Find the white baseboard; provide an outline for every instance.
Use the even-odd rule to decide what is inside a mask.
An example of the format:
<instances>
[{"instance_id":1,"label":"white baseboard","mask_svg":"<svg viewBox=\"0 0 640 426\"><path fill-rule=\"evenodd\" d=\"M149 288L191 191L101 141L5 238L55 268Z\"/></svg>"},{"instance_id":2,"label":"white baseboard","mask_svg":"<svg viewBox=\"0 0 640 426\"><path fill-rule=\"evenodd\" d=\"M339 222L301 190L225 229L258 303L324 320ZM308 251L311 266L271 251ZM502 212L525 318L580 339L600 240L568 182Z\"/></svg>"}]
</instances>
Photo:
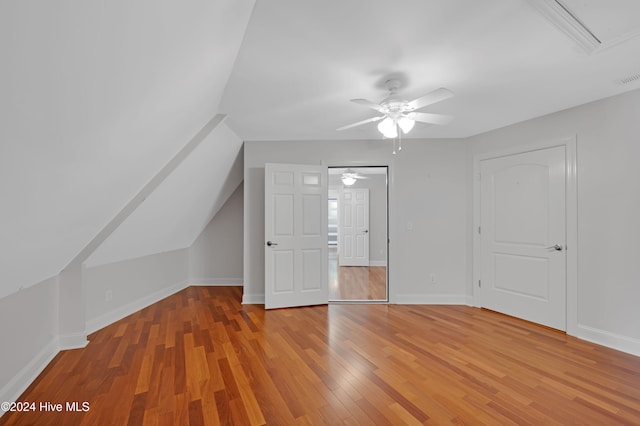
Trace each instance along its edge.
<instances>
[{"instance_id":1,"label":"white baseboard","mask_svg":"<svg viewBox=\"0 0 640 426\"><path fill-rule=\"evenodd\" d=\"M20 396L37 377L58 353L60 349L57 338L53 338L48 344L44 346L40 352L5 385L0 390L0 401L13 402L17 400ZM0 410L0 417L5 412Z\"/></svg>"},{"instance_id":2,"label":"white baseboard","mask_svg":"<svg viewBox=\"0 0 640 426\"><path fill-rule=\"evenodd\" d=\"M394 295L390 297L390 303L394 304L437 305L467 305L467 296L463 294L404 294L402 295Z\"/></svg>"},{"instance_id":3,"label":"white baseboard","mask_svg":"<svg viewBox=\"0 0 640 426\"><path fill-rule=\"evenodd\" d=\"M74 333L72 334L58 335L59 350L63 350L78 349L86 347L89 342L86 338L86 333Z\"/></svg>"},{"instance_id":4,"label":"white baseboard","mask_svg":"<svg viewBox=\"0 0 640 426\"><path fill-rule=\"evenodd\" d=\"M243 294L242 304L263 304L265 303L265 299L264 294L256 294L252 295L248 294Z\"/></svg>"},{"instance_id":5,"label":"white baseboard","mask_svg":"<svg viewBox=\"0 0 640 426\"><path fill-rule=\"evenodd\" d=\"M634 338L613 333L587 326L578 324L577 328L577 332L574 336L587 341L601 345L637 356L640 356L640 340Z\"/></svg>"},{"instance_id":6,"label":"white baseboard","mask_svg":"<svg viewBox=\"0 0 640 426\"><path fill-rule=\"evenodd\" d=\"M127 316L132 314L153 304L173 294L186 288L189 284L185 281L160 290L139 299L131 302L121 307L117 308L98 317L86 321L86 331L88 335Z\"/></svg>"},{"instance_id":7,"label":"white baseboard","mask_svg":"<svg viewBox=\"0 0 640 426\"><path fill-rule=\"evenodd\" d=\"M390 297L390 303L395 304L414 304L437 305L470 305L471 301L469 297L457 294L451 295L446 294L436 295L413 294L411 295L398 295ZM243 297L242 304L264 304L265 302L264 294L244 294Z\"/></svg>"},{"instance_id":8,"label":"white baseboard","mask_svg":"<svg viewBox=\"0 0 640 426\"><path fill-rule=\"evenodd\" d=\"M385 267L387 266L387 262L385 260L381 260L373 261L370 260L369 262L369 266L378 266Z\"/></svg>"},{"instance_id":9,"label":"white baseboard","mask_svg":"<svg viewBox=\"0 0 640 426\"><path fill-rule=\"evenodd\" d=\"M189 284L195 286L242 286L244 281L242 278L190 278Z\"/></svg>"}]
</instances>

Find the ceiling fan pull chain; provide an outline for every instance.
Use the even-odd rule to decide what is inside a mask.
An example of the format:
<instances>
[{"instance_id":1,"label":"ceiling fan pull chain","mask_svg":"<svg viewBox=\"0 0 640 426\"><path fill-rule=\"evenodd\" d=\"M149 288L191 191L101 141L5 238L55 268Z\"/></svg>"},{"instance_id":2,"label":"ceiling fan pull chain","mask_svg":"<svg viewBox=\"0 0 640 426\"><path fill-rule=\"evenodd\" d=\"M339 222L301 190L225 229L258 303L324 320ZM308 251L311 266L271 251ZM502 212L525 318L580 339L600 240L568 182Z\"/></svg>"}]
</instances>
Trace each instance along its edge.
<instances>
[{"instance_id":1,"label":"ceiling fan pull chain","mask_svg":"<svg viewBox=\"0 0 640 426\"><path fill-rule=\"evenodd\" d=\"M398 131L398 151L401 151L402 149L402 133L399 128ZM400 126L398 125L397 125L398 127Z\"/></svg>"}]
</instances>

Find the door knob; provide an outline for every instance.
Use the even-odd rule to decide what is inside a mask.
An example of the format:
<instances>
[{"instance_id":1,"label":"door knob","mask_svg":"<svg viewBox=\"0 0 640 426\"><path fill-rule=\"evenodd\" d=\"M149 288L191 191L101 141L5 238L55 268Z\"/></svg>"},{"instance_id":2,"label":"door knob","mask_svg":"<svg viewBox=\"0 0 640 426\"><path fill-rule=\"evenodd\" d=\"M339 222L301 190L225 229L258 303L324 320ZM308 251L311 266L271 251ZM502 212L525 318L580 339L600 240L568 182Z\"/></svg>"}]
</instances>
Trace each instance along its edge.
<instances>
[{"instance_id":1,"label":"door knob","mask_svg":"<svg viewBox=\"0 0 640 426\"><path fill-rule=\"evenodd\" d=\"M276 243L274 243L270 241L267 241L266 245L269 246L269 247L279 245Z\"/></svg>"},{"instance_id":2,"label":"door knob","mask_svg":"<svg viewBox=\"0 0 640 426\"><path fill-rule=\"evenodd\" d=\"M554 245L546 248L549 249L553 249L557 251L562 251L563 249L564 248L560 245L556 244Z\"/></svg>"}]
</instances>

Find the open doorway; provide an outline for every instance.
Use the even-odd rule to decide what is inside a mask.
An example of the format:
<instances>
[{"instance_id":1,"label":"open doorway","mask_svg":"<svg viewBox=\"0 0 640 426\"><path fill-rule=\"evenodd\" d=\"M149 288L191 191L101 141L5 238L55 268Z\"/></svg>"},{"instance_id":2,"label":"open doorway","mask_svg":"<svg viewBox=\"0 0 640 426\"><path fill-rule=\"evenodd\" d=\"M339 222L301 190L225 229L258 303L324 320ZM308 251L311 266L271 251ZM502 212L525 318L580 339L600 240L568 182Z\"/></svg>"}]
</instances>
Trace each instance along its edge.
<instances>
[{"instance_id":1,"label":"open doorway","mask_svg":"<svg viewBox=\"0 0 640 426\"><path fill-rule=\"evenodd\" d=\"M388 167L383 166L329 167L328 172L328 256L329 302L388 302Z\"/></svg>"}]
</instances>

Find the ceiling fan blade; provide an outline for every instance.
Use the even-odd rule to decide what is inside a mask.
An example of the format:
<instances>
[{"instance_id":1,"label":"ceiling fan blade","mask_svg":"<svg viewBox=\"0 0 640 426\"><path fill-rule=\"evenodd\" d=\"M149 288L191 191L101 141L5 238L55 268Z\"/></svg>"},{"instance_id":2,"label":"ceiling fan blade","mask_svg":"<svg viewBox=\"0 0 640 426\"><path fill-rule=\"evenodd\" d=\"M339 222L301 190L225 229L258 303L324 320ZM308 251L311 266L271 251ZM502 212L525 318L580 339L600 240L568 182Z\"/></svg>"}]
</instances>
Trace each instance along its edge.
<instances>
[{"instance_id":1,"label":"ceiling fan blade","mask_svg":"<svg viewBox=\"0 0 640 426\"><path fill-rule=\"evenodd\" d=\"M406 117L413 120L421 122L433 124L444 125L449 123L453 120L452 116L448 115L429 113L412 112L407 114L406 113Z\"/></svg>"},{"instance_id":2,"label":"ceiling fan blade","mask_svg":"<svg viewBox=\"0 0 640 426\"><path fill-rule=\"evenodd\" d=\"M427 106L441 101L450 98L454 96L453 92L445 88L439 88L421 97L409 102L409 108L412 110L416 110Z\"/></svg>"},{"instance_id":3,"label":"ceiling fan blade","mask_svg":"<svg viewBox=\"0 0 640 426\"><path fill-rule=\"evenodd\" d=\"M347 168L342 174L342 178L364 179L368 179L368 177L361 175L352 169L351 168Z\"/></svg>"},{"instance_id":4,"label":"ceiling fan blade","mask_svg":"<svg viewBox=\"0 0 640 426\"><path fill-rule=\"evenodd\" d=\"M375 103L365 99L351 99L351 102L353 102L364 106L375 110L384 113L383 108L381 105Z\"/></svg>"},{"instance_id":5,"label":"ceiling fan blade","mask_svg":"<svg viewBox=\"0 0 640 426\"><path fill-rule=\"evenodd\" d=\"M337 130L339 131L347 129L365 124L372 122L378 121L384 118L385 118L385 116L381 116L379 117L375 117L347 125L336 129Z\"/></svg>"}]
</instances>

